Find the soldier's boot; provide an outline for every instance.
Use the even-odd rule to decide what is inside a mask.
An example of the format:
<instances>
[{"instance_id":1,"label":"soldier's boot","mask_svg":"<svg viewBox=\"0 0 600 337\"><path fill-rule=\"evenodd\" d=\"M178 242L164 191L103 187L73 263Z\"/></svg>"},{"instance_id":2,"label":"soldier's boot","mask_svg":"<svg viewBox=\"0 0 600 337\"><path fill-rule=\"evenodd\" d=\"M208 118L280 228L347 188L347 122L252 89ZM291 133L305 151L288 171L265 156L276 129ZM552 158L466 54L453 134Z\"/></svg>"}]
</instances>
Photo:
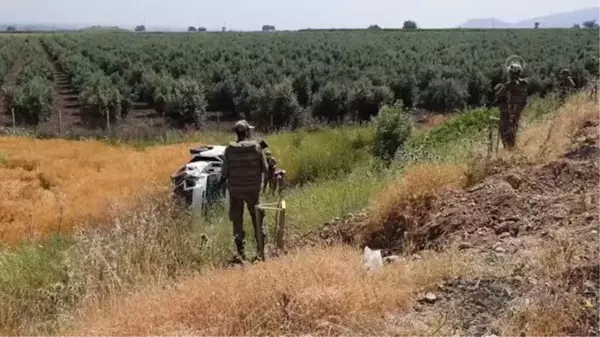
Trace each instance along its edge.
<instances>
[{"instance_id":1,"label":"soldier's boot","mask_svg":"<svg viewBox=\"0 0 600 337\"><path fill-rule=\"evenodd\" d=\"M245 252L244 243L240 243L236 242L236 255L232 258L231 262L234 263L244 263L246 260Z\"/></svg>"},{"instance_id":2,"label":"soldier's boot","mask_svg":"<svg viewBox=\"0 0 600 337\"><path fill-rule=\"evenodd\" d=\"M234 235L234 240L236 248L236 254L233 258L234 262L241 263L246 260L245 251L245 233L242 231L236 231Z\"/></svg>"}]
</instances>

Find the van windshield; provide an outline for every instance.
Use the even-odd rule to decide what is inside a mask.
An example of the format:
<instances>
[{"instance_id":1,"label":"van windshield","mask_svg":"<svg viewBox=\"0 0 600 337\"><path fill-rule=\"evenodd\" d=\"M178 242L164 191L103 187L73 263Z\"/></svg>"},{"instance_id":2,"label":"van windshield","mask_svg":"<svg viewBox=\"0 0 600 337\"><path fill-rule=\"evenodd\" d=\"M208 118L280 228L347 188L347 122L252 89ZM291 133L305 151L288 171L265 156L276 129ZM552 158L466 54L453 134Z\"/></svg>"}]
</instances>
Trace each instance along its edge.
<instances>
[{"instance_id":1,"label":"van windshield","mask_svg":"<svg viewBox=\"0 0 600 337\"><path fill-rule=\"evenodd\" d=\"M189 164L190 163L197 162L219 162L219 159L215 157L214 157L195 156L190 160Z\"/></svg>"}]
</instances>

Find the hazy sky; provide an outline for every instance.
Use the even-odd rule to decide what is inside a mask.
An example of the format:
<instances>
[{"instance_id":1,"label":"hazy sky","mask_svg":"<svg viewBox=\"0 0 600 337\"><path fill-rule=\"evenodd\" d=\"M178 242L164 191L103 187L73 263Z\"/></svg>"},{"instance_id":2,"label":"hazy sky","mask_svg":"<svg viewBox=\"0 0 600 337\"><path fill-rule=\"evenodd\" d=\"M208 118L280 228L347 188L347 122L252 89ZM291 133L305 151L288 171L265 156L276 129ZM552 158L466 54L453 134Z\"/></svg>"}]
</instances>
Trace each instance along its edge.
<instances>
[{"instance_id":1,"label":"hazy sky","mask_svg":"<svg viewBox=\"0 0 600 337\"><path fill-rule=\"evenodd\" d=\"M130 26L141 24L144 19L147 26L161 26L184 27L191 25L217 29L225 24L229 28L244 30L257 30L264 24L270 24L282 29L345 27L365 27L371 24L378 24L383 27L401 27L403 21L409 19L415 20L421 26L426 28L447 27L454 27L471 18L495 17L504 21L512 22L557 12L575 10L598 5L598 0L443 0L210 0L94 0L0 0L0 23L57 23L92 24Z\"/></svg>"}]
</instances>

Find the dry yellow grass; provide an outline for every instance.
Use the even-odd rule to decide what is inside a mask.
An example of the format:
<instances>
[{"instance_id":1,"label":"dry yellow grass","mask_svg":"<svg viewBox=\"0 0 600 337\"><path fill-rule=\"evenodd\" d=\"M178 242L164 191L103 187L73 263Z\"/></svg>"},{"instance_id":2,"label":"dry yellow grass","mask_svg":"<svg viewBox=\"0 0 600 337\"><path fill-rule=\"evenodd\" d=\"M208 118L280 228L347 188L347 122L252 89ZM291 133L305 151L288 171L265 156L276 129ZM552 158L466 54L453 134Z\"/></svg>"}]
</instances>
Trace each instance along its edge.
<instances>
[{"instance_id":1,"label":"dry yellow grass","mask_svg":"<svg viewBox=\"0 0 600 337\"><path fill-rule=\"evenodd\" d=\"M526 126L521 129L518 138L518 148L516 155L523 156L530 160L540 163L554 160L565 153L573 142L576 134L587 121L598 121L600 114L597 101L591 100L585 93L572 96L565 105L559 108L556 114L542 120Z\"/></svg>"},{"instance_id":2,"label":"dry yellow grass","mask_svg":"<svg viewBox=\"0 0 600 337\"><path fill-rule=\"evenodd\" d=\"M373 197L372 204L373 215L372 222L380 224L397 218L406 210L405 206L423 201L425 198L434 197L439 193L448 188L459 188L465 185L466 179L465 175L466 165L462 165L450 163L425 163L412 166L396 181L384 188Z\"/></svg>"},{"instance_id":3,"label":"dry yellow grass","mask_svg":"<svg viewBox=\"0 0 600 337\"><path fill-rule=\"evenodd\" d=\"M144 151L138 151L131 147L115 147L96 141L38 140L29 138L11 137L2 137L0 141L0 150L3 157L0 169L0 240L7 242L17 242L27 238L46 235L55 231L70 231L76 224L80 224L87 219L102 219L111 204L126 206L141 194L156 193L164 193L168 187L170 174L189 158L189 143L151 148Z\"/></svg>"},{"instance_id":4,"label":"dry yellow grass","mask_svg":"<svg viewBox=\"0 0 600 337\"><path fill-rule=\"evenodd\" d=\"M74 326L65 334L72 335L278 335L286 334L341 335L362 335L407 333L408 327L385 324L385 314L403 314L410 308L419 292L447 277L466 274L479 275L486 273L485 264L470 255L451 253L426 255L419 261L398 263L369 276L362 271L362 255L349 247L334 247L327 249L306 249L299 253L241 270L216 270L188 279L167 289L157 285L128 297L114 297L111 301L91 304L81 311ZM434 331L413 331L408 332L427 335Z\"/></svg>"}]
</instances>

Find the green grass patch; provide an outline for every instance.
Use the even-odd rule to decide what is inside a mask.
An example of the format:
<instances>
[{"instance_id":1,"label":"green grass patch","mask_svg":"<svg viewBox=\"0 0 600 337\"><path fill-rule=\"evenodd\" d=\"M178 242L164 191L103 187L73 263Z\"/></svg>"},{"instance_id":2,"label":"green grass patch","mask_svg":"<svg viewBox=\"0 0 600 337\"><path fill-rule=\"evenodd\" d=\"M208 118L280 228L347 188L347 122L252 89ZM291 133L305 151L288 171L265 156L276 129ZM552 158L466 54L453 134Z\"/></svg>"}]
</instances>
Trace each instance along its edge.
<instances>
[{"instance_id":1,"label":"green grass patch","mask_svg":"<svg viewBox=\"0 0 600 337\"><path fill-rule=\"evenodd\" d=\"M430 149L445 145L454 141L477 136L482 131L486 129L489 124L489 117L499 117L499 110L496 108L491 109L487 108L477 108L479 109L468 110L459 112L445 123L439 125L409 140L407 144L407 148L418 149Z\"/></svg>"},{"instance_id":2,"label":"green grass patch","mask_svg":"<svg viewBox=\"0 0 600 337\"><path fill-rule=\"evenodd\" d=\"M373 145L374 131L371 126L345 126L337 128L324 127L314 131L302 130L295 132L285 131L264 136L271 151L278 161L278 166L286 170L288 182L292 184L300 184L321 179L331 179L351 173L358 166L372 159L371 149ZM200 144L219 145L226 145L231 141L235 140L235 134L216 131L203 132L186 134L175 132L167 134L160 140L142 140L132 141L116 138L106 140L113 145L130 145L142 150L151 146L193 142ZM255 140L263 139L263 135L255 135Z\"/></svg>"},{"instance_id":3,"label":"green grass patch","mask_svg":"<svg viewBox=\"0 0 600 337\"><path fill-rule=\"evenodd\" d=\"M271 151L276 158L280 167L286 169L288 181L294 184L315 181L319 179L331 179L351 173L354 169L372 158L371 149L373 142L373 129L369 127L355 127L327 128L312 132L308 131L300 131L295 133L285 132L268 136L266 140L270 145Z\"/></svg>"},{"instance_id":4,"label":"green grass patch","mask_svg":"<svg viewBox=\"0 0 600 337\"><path fill-rule=\"evenodd\" d=\"M33 333L41 331L49 331L55 327L57 317L66 309L70 309L75 302L74 294L70 291L68 271L65 267L65 252L70 242L69 238L57 236L40 243L26 243L14 250L4 249L0 251L0 333L8 334L18 330Z\"/></svg>"}]
</instances>

